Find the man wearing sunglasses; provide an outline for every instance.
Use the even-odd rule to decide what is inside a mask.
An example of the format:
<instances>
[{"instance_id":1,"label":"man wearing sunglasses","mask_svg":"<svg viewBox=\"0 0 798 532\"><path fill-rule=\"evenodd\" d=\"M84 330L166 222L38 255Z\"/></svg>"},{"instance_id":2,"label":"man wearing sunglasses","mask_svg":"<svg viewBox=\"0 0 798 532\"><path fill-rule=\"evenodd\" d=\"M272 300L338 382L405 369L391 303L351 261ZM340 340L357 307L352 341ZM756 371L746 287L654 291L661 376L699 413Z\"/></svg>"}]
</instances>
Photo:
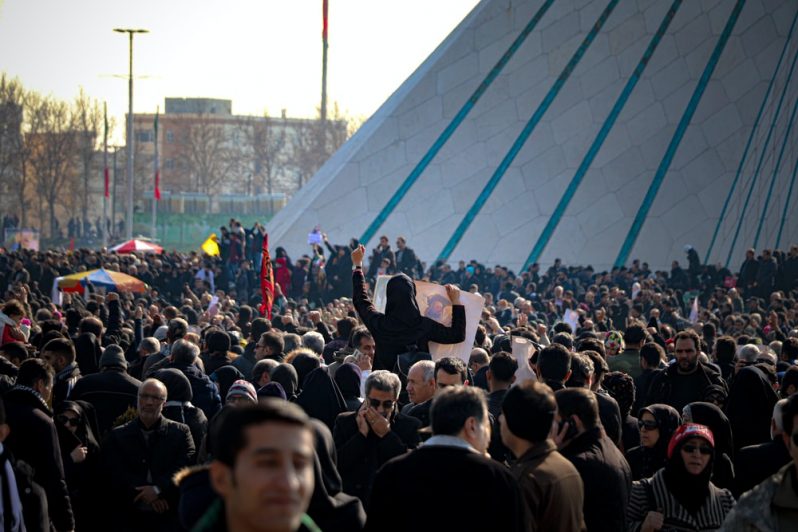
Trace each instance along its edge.
<instances>
[{"instance_id":1,"label":"man wearing sunglasses","mask_svg":"<svg viewBox=\"0 0 798 532\"><path fill-rule=\"evenodd\" d=\"M377 471L385 462L418 446L420 422L416 419L398 412L397 403L401 388L401 383L397 375L385 370L378 370L370 374L365 383L365 398L359 411L340 414L336 420L334 431L334 437L338 454L338 469L341 475L345 492L358 497L367 505L370 492Z\"/></svg>"},{"instance_id":2,"label":"man wearing sunglasses","mask_svg":"<svg viewBox=\"0 0 798 532\"><path fill-rule=\"evenodd\" d=\"M791 457L791 461L777 472L743 495L734 508L727 516L721 531L767 530L781 531L798 530L798 393L789 397L782 410L784 431L782 437Z\"/></svg>"}]
</instances>

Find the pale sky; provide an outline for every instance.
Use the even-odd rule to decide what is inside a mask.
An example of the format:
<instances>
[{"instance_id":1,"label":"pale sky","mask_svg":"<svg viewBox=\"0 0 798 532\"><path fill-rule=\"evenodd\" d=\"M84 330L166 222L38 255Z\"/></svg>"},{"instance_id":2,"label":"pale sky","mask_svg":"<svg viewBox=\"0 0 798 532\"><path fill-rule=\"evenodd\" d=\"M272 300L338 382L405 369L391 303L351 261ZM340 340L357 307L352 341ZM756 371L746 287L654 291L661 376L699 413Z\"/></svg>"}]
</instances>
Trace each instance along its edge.
<instances>
[{"instance_id":1,"label":"pale sky","mask_svg":"<svg viewBox=\"0 0 798 532\"><path fill-rule=\"evenodd\" d=\"M284 107L290 116L311 117L320 103L322 0L0 0L0 70L20 79L25 87L66 100L74 99L82 85L90 96L108 103L109 114L120 124L127 109L128 36L112 32L113 27L146 28L151 33L134 37L134 77L134 109L135 113L151 113L169 97L206 97L232 99L234 114L260 114L265 110L277 116ZM353 116L368 118L457 25L479 0L329 0L328 103L338 102L341 109Z\"/></svg>"}]
</instances>

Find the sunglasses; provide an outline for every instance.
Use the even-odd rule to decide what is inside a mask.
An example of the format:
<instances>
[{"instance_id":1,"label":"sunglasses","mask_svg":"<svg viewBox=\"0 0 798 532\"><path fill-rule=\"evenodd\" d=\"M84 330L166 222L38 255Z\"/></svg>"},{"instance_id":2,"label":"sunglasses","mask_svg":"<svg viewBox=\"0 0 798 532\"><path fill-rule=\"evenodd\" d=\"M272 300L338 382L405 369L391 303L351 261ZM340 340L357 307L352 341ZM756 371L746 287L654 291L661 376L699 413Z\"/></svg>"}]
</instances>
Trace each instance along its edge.
<instances>
[{"instance_id":1,"label":"sunglasses","mask_svg":"<svg viewBox=\"0 0 798 532\"><path fill-rule=\"evenodd\" d=\"M382 402L377 399L370 398L369 403L372 408L379 408L381 405L384 409L388 410L392 409L396 401L388 400Z\"/></svg>"},{"instance_id":2,"label":"sunglasses","mask_svg":"<svg viewBox=\"0 0 798 532\"><path fill-rule=\"evenodd\" d=\"M79 419L77 418L73 418L63 415L58 415L56 418L61 424L66 425L68 424L76 427L77 426L79 425Z\"/></svg>"},{"instance_id":3,"label":"sunglasses","mask_svg":"<svg viewBox=\"0 0 798 532\"><path fill-rule=\"evenodd\" d=\"M710 446L702 446L691 444L685 444L682 449L685 453L690 454L694 453L697 449L702 455L708 455L712 454L713 450Z\"/></svg>"},{"instance_id":4,"label":"sunglasses","mask_svg":"<svg viewBox=\"0 0 798 532\"><path fill-rule=\"evenodd\" d=\"M645 420L639 419L638 422L638 427L641 429L651 430L655 430L658 429L658 425L657 421L653 420Z\"/></svg>"}]
</instances>

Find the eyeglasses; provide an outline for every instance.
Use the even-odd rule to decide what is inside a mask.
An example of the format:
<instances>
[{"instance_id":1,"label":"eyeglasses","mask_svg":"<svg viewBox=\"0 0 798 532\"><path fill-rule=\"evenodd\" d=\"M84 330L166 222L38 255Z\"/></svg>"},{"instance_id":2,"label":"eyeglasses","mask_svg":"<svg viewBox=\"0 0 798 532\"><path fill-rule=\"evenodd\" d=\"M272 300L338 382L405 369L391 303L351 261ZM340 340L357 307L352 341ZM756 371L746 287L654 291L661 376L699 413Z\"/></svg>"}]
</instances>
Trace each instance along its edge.
<instances>
[{"instance_id":1,"label":"eyeglasses","mask_svg":"<svg viewBox=\"0 0 798 532\"><path fill-rule=\"evenodd\" d=\"M79 419L77 418L72 418L65 415L58 415L56 418L57 421L62 424L65 425L69 424L70 425L75 426L75 427L79 425Z\"/></svg>"},{"instance_id":2,"label":"eyeglasses","mask_svg":"<svg viewBox=\"0 0 798 532\"><path fill-rule=\"evenodd\" d=\"M648 420L638 419L638 425L639 429L654 430L658 429L658 424L656 420Z\"/></svg>"},{"instance_id":3,"label":"eyeglasses","mask_svg":"<svg viewBox=\"0 0 798 532\"><path fill-rule=\"evenodd\" d=\"M394 407L395 401L391 400L382 401L382 402L377 399L369 398L369 403L372 408L379 408L381 405L385 410L390 410Z\"/></svg>"},{"instance_id":4,"label":"eyeglasses","mask_svg":"<svg viewBox=\"0 0 798 532\"><path fill-rule=\"evenodd\" d=\"M153 401L159 403L165 402L167 398L149 394L139 394L138 397L142 400L148 400Z\"/></svg>"},{"instance_id":5,"label":"eyeglasses","mask_svg":"<svg viewBox=\"0 0 798 532\"><path fill-rule=\"evenodd\" d=\"M685 444L682 449L685 453L689 454L693 454L697 450L703 455L708 455L712 454L713 450L710 446L703 446L691 444Z\"/></svg>"}]
</instances>

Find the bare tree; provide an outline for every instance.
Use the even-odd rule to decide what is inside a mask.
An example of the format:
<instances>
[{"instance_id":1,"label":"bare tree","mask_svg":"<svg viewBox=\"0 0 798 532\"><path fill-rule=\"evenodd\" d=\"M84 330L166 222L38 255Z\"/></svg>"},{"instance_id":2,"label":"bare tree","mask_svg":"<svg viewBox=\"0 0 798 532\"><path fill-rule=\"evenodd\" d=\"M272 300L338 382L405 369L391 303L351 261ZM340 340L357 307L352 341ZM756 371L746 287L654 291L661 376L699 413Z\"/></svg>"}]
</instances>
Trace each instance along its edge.
<instances>
[{"instance_id":1,"label":"bare tree","mask_svg":"<svg viewBox=\"0 0 798 532\"><path fill-rule=\"evenodd\" d=\"M192 123L188 125L184 135L176 139L178 143L177 152L179 170L185 173L192 179L196 190L208 194L218 192L221 184L236 176L241 159L232 147L223 125L206 115L202 114Z\"/></svg>"},{"instance_id":2,"label":"bare tree","mask_svg":"<svg viewBox=\"0 0 798 532\"><path fill-rule=\"evenodd\" d=\"M245 142L245 150L251 162L252 178L247 190L248 194L265 191L269 194L274 193L274 179L284 171L287 119L274 119L265 112L263 118L247 118L241 121L239 127Z\"/></svg>"},{"instance_id":3,"label":"bare tree","mask_svg":"<svg viewBox=\"0 0 798 532\"><path fill-rule=\"evenodd\" d=\"M21 181L21 171L22 139L23 107L25 99L25 91L17 79L10 80L4 73L0 77L0 188L4 194L4 207L12 211L12 205L15 203L23 220L25 215L24 200L24 181ZM20 190L23 196L23 202L13 202L13 199Z\"/></svg>"},{"instance_id":4,"label":"bare tree","mask_svg":"<svg viewBox=\"0 0 798 532\"><path fill-rule=\"evenodd\" d=\"M88 220L88 216L90 201L89 188L92 178L92 166L97 153L98 143L102 139L103 115L99 102L90 98L81 87L78 97L75 101L74 115L77 132L77 139L79 156L82 167L80 203L81 215L81 222Z\"/></svg>"},{"instance_id":5,"label":"bare tree","mask_svg":"<svg viewBox=\"0 0 798 532\"><path fill-rule=\"evenodd\" d=\"M335 102L332 115L326 122L320 119L304 121L296 125L294 134L291 139L291 166L296 170L298 181L298 188L302 187L318 170L335 151L348 139L350 132L348 125L348 120L340 111L337 103Z\"/></svg>"},{"instance_id":6,"label":"bare tree","mask_svg":"<svg viewBox=\"0 0 798 532\"><path fill-rule=\"evenodd\" d=\"M35 190L39 201L40 223L44 223L45 211L49 221L49 237L57 237L59 225L56 216L56 206L68 208L72 202L74 195L69 193L68 183L74 181L78 142L75 126L75 121L68 104L46 97L33 99L29 108L29 129L26 135L26 141L29 145L29 160L34 176Z\"/></svg>"}]
</instances>

